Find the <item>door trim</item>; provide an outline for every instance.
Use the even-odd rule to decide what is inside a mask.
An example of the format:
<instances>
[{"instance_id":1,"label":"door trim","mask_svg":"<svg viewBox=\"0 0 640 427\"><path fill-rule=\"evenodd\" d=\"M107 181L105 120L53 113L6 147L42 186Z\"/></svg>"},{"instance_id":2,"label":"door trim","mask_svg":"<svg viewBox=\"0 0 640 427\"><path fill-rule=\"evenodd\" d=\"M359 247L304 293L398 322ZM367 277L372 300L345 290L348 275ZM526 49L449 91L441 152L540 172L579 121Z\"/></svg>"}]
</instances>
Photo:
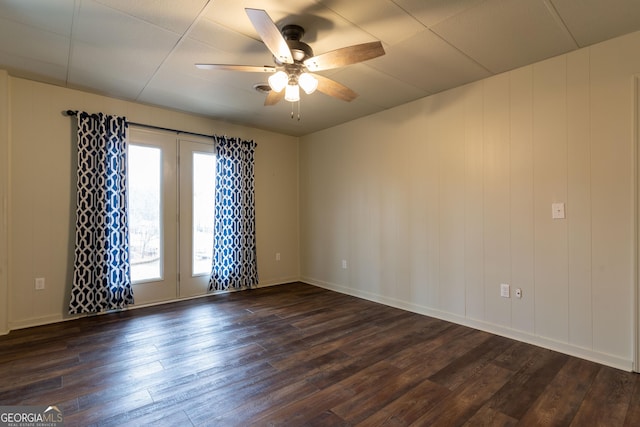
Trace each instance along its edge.
<instances>
[{"instance_id":1,"label":"door trim","mask_svg":"<svg viewBox=\"0 0 640 427\"><path fill-rule=\"evenodd\" d=\"M633 284L633 342L633 372L640 372L640 282L639 278L640 258L640 174L638 170L640 163L640 98L640 74L635 74L633 80L633 117L632 121L633 125L632 133L633 137L633 189L632 193L633 219L633 254L632 258L633 266L632 276Z\"/></svg>"}]
</instances>

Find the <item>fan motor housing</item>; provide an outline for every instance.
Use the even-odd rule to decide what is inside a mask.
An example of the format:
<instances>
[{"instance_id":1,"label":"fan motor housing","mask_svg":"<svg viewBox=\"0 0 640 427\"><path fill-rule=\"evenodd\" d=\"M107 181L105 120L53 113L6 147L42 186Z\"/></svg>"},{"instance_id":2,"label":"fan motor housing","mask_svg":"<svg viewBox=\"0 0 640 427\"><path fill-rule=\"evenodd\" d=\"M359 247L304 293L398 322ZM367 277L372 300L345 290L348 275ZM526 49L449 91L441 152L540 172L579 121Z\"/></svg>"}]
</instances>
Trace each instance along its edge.
<instances>
[{"instance_id":1,"label":"fan motor housing","mask_svg":"<svg viewBox=\"0 0 640 427\"><path fill-rule=\"evenodd\" d=\"M291 51L294 61L301 62L306 59L314 56L312 48L307 44L301 41L305 31L303 27L296 25L290 24L285 26L281 29L281 33Z\"/></svg>"},{"instance_id":2,"label":"fan motor housing","mask_svg":"<svg viewBox=\"0 0 640 427\"><path fill-rule=\"evenodd\" d=\"M281 32L282 36L287 40L297 40L297 41L301 40L305 33L304 28L300 26L292 24L282 26Z\"/></svg>"},{"instance_id":3,"label":"fan motor housing","mask_svg":"<svg viewBox=\"0 0 640 427\"><path fill-rule=\"evenodd\" d=\"M303 42L299 41L291 40L287 40L287 43L292 54L294 61L301 62L308 58L313 57L313 51L309 45Z\"/></svg>"}]
</instances>

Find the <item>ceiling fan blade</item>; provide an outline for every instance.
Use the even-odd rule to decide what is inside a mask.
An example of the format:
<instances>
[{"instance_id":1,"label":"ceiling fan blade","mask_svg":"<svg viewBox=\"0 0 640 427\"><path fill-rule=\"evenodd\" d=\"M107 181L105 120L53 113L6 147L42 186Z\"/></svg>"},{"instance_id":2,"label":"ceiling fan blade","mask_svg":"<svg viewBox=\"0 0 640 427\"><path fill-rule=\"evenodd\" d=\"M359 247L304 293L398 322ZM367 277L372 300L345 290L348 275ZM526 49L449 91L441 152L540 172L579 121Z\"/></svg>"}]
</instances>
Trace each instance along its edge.
<instances>
[{"instance_id":1,"label":"ceiling fan blade","mask_svg":"<svg viewBox=\"0 0 640 427\"><path fill-rule=\"evenodd\" d=\"M255 29L267 47L276 59L281 63L292 64L294 63L293 56L286 41L273 21L269 16L265 10L248 8L244 8Z\"/></svg>"},{"instance_id":2,"label":"ceiling fan blade","mask_svg":"<svg viewBox=\"0 0 640 427\"><path fill-rule=\"evenodd\" d=\"M338 49L309 58L303 62L309 71L320 71L344 66L368 60L386 54L380 41L366 43L350 46Z\"/></svg>"},{"instance_id":3,"label":"ceiling fan blade","mask_svg":"<svg viewBox=\"0 0 640 427\"><path fill-rule=\"evenodd\" d=\"M284 90L277 92L273 90L271 90L266 97L264 105L269 106L277 104L279 101L283 99L285 94Z\"/></svg>"},{"instance_id":4,"label":"ceiling fan blade","mask_svg":"<svg viewBox=\"0 0 640 427\"><path fill-rule=\"evenodd\" d=\"M276 71L276 68L272 66L258 66L240 65L218 64L205 64L199 63L194 65L199 69L212 70L226 70L231 71L254 72L261 72L272 73Z\"/></svg>"},{"instance_id":5,"label":"ceiling fan blade","mask_svg":"<svg viewBox=\"0 0 640 427\"><path fill-rule=\"evenodd\" d=\"M335 81L320 75L314 73L314 77L318 80L318 85L317 90L330 96L349 102L356 98L358 95L354 91L343 85Z\"/></svg>"}]
</instances>

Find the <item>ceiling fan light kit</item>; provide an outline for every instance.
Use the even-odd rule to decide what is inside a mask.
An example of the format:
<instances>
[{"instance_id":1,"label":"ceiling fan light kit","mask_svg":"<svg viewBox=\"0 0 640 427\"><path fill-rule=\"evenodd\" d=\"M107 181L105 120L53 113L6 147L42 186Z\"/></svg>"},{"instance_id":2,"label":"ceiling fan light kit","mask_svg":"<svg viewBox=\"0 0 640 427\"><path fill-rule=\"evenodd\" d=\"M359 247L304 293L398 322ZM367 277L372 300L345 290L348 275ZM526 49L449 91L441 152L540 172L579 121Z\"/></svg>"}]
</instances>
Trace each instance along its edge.
<instances>
[{"instance_id":1,"label":"ceiling fan light kit","mask_svg":"<svg viewBox=\"0 0 640 427\"><path fill-rule=\"evenodd\" d=\"M300 95L299 86L295 84L289 84L286 86L285 93L285 100L291 102L296 102L300 100Z\"/></svg>"},{"instance_id":2,"label":"ceiling fan light kit","mask_svg":"<svg viewBox=\"0 0 640 427\"><path fill-rule=\"evenodd\" d=\"M301 41L305 29L297 25L285 25L280 31L265 10L246 8L246 12L256 31L273 56L275 66L258 66L215 64L196 64L197 68L211 70L230 70L234 71L272 73L267 80L271 89L265 101L265 105L274 105L283 98L291 103L300 101L300 87L307 94L311 94L317 90L327 95L349 102L358 96L355 92L339 83L324 76L311 74L310 72L327 70L357 63L378 57L385 54L382 44L378 41L349 46L314 56L313 51L309 45Z\"/></svg>"},{"instance_id":3,"label":"ceiling fan light kit","mask_svg":"<svg viewBox=\"0 0 640 427\"><path fill-rule=\"evenodd\" d=\"M287 85L289 81L289 77L284 71L280 70L273 74L268 78L268 82L271 89L278 93L282 91Z\"/></svg>"},{"instance_id":4,"label":"ceiling fan light kit","mask_svg":"<svg viewBox=\"0 0 640 427\"><path fill-rule=\"evenodd\" d=\"M312 94L317 89L318 85L318 80L314 76L307 72L301 74L298 78L298 83L300 87L304 90L306 94Z\"/></svg>"}]
</instances>

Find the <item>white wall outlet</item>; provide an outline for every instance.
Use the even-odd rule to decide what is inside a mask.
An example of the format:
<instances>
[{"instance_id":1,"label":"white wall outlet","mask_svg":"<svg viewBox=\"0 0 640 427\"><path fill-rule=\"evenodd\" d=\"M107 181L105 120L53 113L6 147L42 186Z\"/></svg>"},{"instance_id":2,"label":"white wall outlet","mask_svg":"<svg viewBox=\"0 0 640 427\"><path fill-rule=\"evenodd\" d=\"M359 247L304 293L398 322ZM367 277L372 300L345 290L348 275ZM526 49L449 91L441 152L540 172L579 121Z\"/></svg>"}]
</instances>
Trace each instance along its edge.
<instances>
[{"instance_id":1,"label":"white wall outlet","mask_svg":"<svg viewBox=\"0 0 640 427\"><path fill-rule=\"evenodd\" d=\"M35 281L35 289L37 290L41 290L45 289L45 278L36 278Z\"/></svg>"},{"instance_id":2,"label":"white wall outlet","mask_svg":"<svg viewBox=\"0 0 640 427\"><path fill-rule=\"evenodd\" d=\"M522 298L522 290L520 288L516 288L518 289L515 289L515 296L518 298Z\"/></svg>"},{"instance_id":3,"label":"white wall outlet","mask_svg":"<svg viewBox=\"0 0 640 427\"><path fill-rule=\"evenodd\" d=\"M508 284L501 284L500 287L500 296L504 298L510 298L510 285Z\"/></svg>"},{"instance_id":4,"label":"white wall outlet","mask_svg":"<svg viewBox=\"0 0 640 427\"><path fill-rule=\"evenodd\" d=\"M347 260L344 260L343 258L342 263L342 267L343 269L347 269L348 268L347 265Z\"/></svg>"},{"instance_id":5,"label":"white wall outlet","mask_svg":"<svg viewBox=\"0 0 640 427\"><path fill-rule=\"evenodd\" d=\"M281 259L281 255L279 252L275 254L275 259L276 261L280 261Z\"/></svg>"}]
</instances>

